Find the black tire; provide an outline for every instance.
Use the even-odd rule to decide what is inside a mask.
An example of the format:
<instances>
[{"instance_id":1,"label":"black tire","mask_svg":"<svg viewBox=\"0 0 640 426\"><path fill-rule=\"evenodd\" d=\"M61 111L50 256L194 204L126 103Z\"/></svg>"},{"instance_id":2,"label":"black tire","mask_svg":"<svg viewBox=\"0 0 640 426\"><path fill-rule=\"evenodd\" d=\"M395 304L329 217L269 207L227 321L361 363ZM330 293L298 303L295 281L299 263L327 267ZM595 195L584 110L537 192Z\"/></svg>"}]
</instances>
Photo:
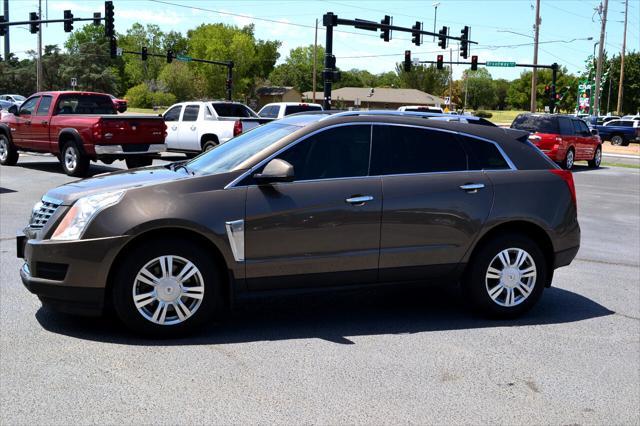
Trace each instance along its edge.
<instances>
[{"instance_id":1,"label":"black tire","mask_svg":"<svg viewBox=\"0 0 640 426\"><path fill-rule=\"evenodd\" d=\"M221 283L220 273L205 248L190 241L153 239L136 247L115 270L112 291L112 302L117 316L129 329L141 334L160 338L183 336L191 332L211 318L213 314L221 311L220 287ZM194 308L188 304L197 299L184 296L178 297L176 303L164 302L167 306L165 319L178 320L177 304L181 301L193 309L193 314L181 322L173 324L159 324L147 318L136 307L133 298L135 288L140 293L145 294L144 282L136 281L137 274L146 266L158 277L160 264L152 263L161 256L173 256L175 260L172 273L178 275L182 267L177 259L189 261L196 267L200 274L199 279L196 273L191 279L201 280L204 287L200 304ZM156 292L156 301L151 302L141 308L155 313L160 305L159 287L148 287L149 292ZM168 295L166 287L163 294Z\"/></svg>"},{"instance_id":2,"label":"black tire","mask_svg":"<svg viewBox=\"0 0 640 426\"><path fill-rule=\"evenodd\" d=\"M89 168L90 160L82 151L75 142L71 141L63 143L59 160L65 173L70 176L78 177L82 177L86 176Z\"/></svg>"},{"instance_id":3,"label":"black tire","mask_svg":"<svg viewBox=\"0 0 640 426\"><path fill-rule=\"evenodd\" d=\"M10 166L16 165L19 157L19 154L15 146L9 139L6 135L0 133L0 164Z\"/></svg>"},{"instance_id":4,"label":"black tire","mask_svg":"<svg viewBox=\"0 0 640 426\"><path fill-rule=\"evenodd\" d=\"M202 148L203 152L209 151L209 150L213 149L219 145L219 143L218 141L213 139L208 139L210 140L205 140L202 145Z\"/></svg>"},{"instance_id":5,"label":"black tire","mask_svg":"<svg viewBox=\"0 0 640 426\"><path fill-rule=\"evenodd\" d=\"M602 149L599 145L594 153L594 156L592 160L588 160L588 164L590 168L599 168L601 163L602 153Z\"/></svg>"},{"instance_id":6,"label":"black tire","mask_svg":"<svg viewBox=\"0 0 640 426\"><path fill-rule=\"evenodd\" d=\"M619 135L612 135L610 141L611 145L622 146L624 146L624 140L623 136Z\"/></svg>"},{"instance_id":7,"label":"black tire","mask_svg":"<svg viewBox=\"0 0 640 426\"><path fill-rule=\"evenodd\" d=\"M566 153L565 157L561 163L561 166L563 169L570 170L573 168L575 161L575 152L573 148L569 148Z\"/></svg>"},{"instance_id":8,"label":"black tire","mask_svg":"<svg viewBox=\"0 0 640 426\"><path fill-rule=\"evenodd\" d=\"M539 245L527 236L516 233L507 233L488 240L476 249L468 266L463 284L463 290L470 304L475 311L489 317L503 319L516 317L522 315L533 307L541 296L549 276L547 261ZM509 270L505 271L505 277L498 280L487 278L489 267L500 260L495 260L502 251L511 248L524 250L532 260L535 271L535 276L528 296L513 306L502 306L489 295L489 288L493 291L502 280L521 278L512 276ZM507 290L503 289L495 294L499 301L506 303ZM511 290L515 300L524 296L523 292L516 288ZM509 260L515 262L514 256L510 256ZM523 267L529 267L530 263L525 263ZM503 296L505 300L501 300Z\"/></svg>"},{"instance_id":9,"label":"black tire","mask_svg":"<svg viewBox=\"0 0 640 426\"><path fill-rule=\"evenodd\" d=\"M153 158L147 157L129 157L125 159L125 162L128 169L132 169L142 167L150 166L153 162Z\"/></svg>"}]
</instances>

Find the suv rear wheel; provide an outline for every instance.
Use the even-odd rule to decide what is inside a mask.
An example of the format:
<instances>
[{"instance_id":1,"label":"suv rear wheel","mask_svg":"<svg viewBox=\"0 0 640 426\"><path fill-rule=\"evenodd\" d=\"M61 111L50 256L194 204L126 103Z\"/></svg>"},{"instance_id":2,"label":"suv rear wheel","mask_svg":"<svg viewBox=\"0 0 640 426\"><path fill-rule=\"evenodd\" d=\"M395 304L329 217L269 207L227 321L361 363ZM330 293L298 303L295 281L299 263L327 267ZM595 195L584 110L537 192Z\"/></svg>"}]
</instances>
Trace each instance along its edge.
<instances>
[{"instance_id":1,"label":"suv rear wheel","mask_svg":"<svg viewBox=\"0 0 640 426\"><path fill-rule=\"evenodd\" d=\"M60 159L63 169L67 175L77 177L82 177L86 176L89 166L90 161L88 157L85 156L74 142L68 141L63 144Z\"/></svg>"},{"instance_id":2,"label":"suv rear wheel","mask_svg":"<svg viewBox=\"0 0 640 426\"><path fill-rule=\"evenodd\" d=\"M12 166L16 164L19 158L19 154L16 148L6 135L0 133L0 164Z\"/></svg>"},{"instance_id":3,"label":"suv rear wheel","mask_svg":"<svg viewBox=\"0 0 640 426\"><path fill-rule=\"evenodd\" d=\"M592 168L596 168L600 167L602 156L602 150L601 146L598 146L595 151L593 159L588 161L588 165Z\"/></svg>"},{"instance_id":4,"label":"suv rear wheel","mask_svg":"<svg viewBox=\"0 0 640 426\"><path fill-rule=\"evenodd\" d=\"M561 164L562 168L567 169L565 170L570 170L573 168L575 159L575 153L573 149L574 148L571 148L567 150L565 157Z\"/></svg>"},{"instance_id":5,"label":"suv rear wheel","mask_svg":"<svg viewBox=\"0 0 640 426\"><path fill-rule=\"evenodd\" d=\"M162 337L183 335L206 321L218 310L220 281L218 271L204 250L196 244L186 241L153 240L139 246L132 251L116 271L112 291L114 309L121 321L130 328L140 333Z\"/></svg>"},{"instance_id":6,"label":"suv rear wheel","mask_svg":"<svg viewBox=\"0 0 640 426\"><path fill-rule=\"evenodd\" d=\"M490 317L505 318L513 318L526 312L537 302L541 295L545 286L548 274L546 260L539 246L527 236L513 233L509 233L494 238L482 245L474 255L467 271L464 287L474 309Z\"/></svg>"},{"instance_id":7,"label":"suv rear wheel","mask_svg":"<svg viewBox=\"0 0 640 426\"><path fill-rule=\"evenodd\" d=\"M214 148L219 144L217 140L209 139L211 140L206 140L203 144L203 151L208 151Z\"/></svg>"}]
</instances>

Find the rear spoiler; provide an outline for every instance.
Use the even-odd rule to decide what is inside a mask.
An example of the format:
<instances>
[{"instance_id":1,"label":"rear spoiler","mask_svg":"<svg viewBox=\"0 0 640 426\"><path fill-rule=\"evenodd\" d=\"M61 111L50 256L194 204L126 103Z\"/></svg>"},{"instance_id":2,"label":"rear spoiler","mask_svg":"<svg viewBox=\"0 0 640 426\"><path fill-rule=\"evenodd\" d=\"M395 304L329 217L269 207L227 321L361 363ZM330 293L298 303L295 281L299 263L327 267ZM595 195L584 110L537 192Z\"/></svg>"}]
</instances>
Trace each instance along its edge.
<instances>
[{"instance_id":1,"label":"rear spoiler","mask_svg":"<svg viewBox=\"0 0 640 426\"><path fill-rule=\"evenodd\" d=\"M521 142L526 143L524 142L529 142L529 138L531 135L531 133L527 131L509 128L502 128L503 132L507 135Z\"/></svg>"}]
</instances>

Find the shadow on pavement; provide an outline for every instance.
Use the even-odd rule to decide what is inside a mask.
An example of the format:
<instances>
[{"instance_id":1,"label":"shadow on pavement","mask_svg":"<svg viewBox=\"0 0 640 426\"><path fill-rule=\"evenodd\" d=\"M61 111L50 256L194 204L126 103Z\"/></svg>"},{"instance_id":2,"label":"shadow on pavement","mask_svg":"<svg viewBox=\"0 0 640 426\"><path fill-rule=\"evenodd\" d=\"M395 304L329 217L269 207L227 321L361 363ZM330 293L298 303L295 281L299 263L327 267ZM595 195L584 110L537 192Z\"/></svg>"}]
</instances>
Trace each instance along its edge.
<instances>
[{"instance_id":1,"label":"shadow on pavement","mask_svg":"<svg viewBox=\"0 0 640 426\"><path fill-rule=\"evenodd\" d=\"M18 167L47 172L51 172L55 173L64 174L61 164L56 161L54 162L28 162L18 163ZM121 169L100 164L91 163L88 171L87 178L98 174L116 171L121 170Z\"/></svg>"},{"instance_id":2,"label":"shadow on pavement","mask_svg":"<svg viewBox=\"0 0 640 426\"><path fill-rule=\"evenodd\" d=\"M593 171L601 169L605 170L609 168L609 167L601 165L598 169L590 168L589 166L583 165L574 164L574 166L571 171L574 173Z\"/></svg>"},{"instance_id":3,"label":"shadow on pavement","mask_svg":"<svg viewBox=\"0 0 640 426\"><path fill-rule=\"evenodd\" d=\"M110 343L147 346L206 345L316 338L340 344L354 344L348 336L419 333L494 327L517 327L574 322L614 314L614 312L583 296L563 289L553 288L546 289L538 305L523 317L515 320L490 320L473 315L463 304L460 290L452 285L447 287L403 288L384 289L283 297L271 297L248 301L236 306L236 310L220 322L210 324L196 331L193 335L178 339L152 340L131 334L113 318L80 318L54 312L46 308L40 308L36 314L36 318L43 328L51 332L81 339Z\"/></svg>"}]
</instances>

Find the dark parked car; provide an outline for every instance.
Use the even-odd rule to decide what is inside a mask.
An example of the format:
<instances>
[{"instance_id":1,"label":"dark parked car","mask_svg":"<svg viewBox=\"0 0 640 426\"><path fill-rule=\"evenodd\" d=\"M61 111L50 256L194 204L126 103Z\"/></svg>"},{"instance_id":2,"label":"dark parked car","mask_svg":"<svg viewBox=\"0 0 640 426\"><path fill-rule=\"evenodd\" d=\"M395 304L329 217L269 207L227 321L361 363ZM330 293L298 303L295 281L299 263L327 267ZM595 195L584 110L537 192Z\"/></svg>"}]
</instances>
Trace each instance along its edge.
<instances>
[{"instance_id":1,"label":"dark parked car","mask_svg":"<svg viewBox=\"0 0 640 426\"><path fill-rule=\"evenodd\" d=\"M596 130L591 130L583 120L575 116L569 115L534 114L526 113L517 115L510 128L531 132L530 140L550 158L568 170L573 168L575 161L584 160L588 162L589 167L596 168L600 167L602 156L602 142Z\"/></svg>"},{"instance_id":2,"label":"dark parked car","mask_svg":"<svg viewBox=\"0 0 640 426\"><path fill-rule=\"evenodd\" d=\"M494 317L513 317L531 309L552 281L554 269L569 264L578 252L580 237L572 173L560 169L529 142L529 132L410 116L350 112L328 116L318 114L293 116L261 126L187 162L109 174L70 183L49 191L34 208L30 224L17 239L18 255L26 260L20 274L25 285L47 305L69 312L99 315L108 304L128 327L143 333L159 335L180 334L210 318L232 300L272 291L321 289L393 283L463 282L464 296L477 310Z\"/></svg>"}]
</instances>

